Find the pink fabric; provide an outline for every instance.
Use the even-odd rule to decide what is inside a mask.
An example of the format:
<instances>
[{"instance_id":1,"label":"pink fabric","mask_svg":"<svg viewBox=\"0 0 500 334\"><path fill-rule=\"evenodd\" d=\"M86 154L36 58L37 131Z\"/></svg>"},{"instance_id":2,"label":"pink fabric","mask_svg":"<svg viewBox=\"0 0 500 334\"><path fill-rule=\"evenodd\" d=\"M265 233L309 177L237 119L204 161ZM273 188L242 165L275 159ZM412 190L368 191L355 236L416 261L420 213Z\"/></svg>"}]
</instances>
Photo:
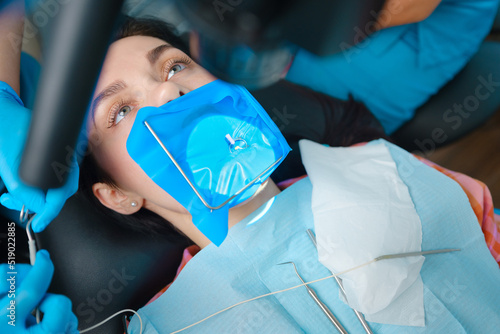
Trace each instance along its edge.
<instances>
[{"instance_id":1,"label":"pink fabric","mask_svg":"<svg viewBox=\"0 0 500 334\"><path fill-rule=\"evenodd\" d=\"M492 198L489 190L485 184L466 175L446 169L426 159L416 156L420 161L444 174L457 182L462 188L469 199L469 201L484 234L486 243L492 255L500 266L500 215L495 215ZM185 249L182 260L177 272L176 278L184 267L200 250L199 246L194 245ZM282 191L301 179L305 178L307 175L283 181L277 185ZM155 300L165 292L172 283L170 283L153 297L148 304Z\"/></svg>"}]
</instances>

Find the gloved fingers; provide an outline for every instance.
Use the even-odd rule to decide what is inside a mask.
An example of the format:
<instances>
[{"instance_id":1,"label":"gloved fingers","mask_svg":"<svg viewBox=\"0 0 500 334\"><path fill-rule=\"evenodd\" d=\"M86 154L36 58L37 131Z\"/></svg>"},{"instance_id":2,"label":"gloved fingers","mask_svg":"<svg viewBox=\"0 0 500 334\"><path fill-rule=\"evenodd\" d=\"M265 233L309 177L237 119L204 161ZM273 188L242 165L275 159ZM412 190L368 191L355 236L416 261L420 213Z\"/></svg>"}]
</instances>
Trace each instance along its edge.
<instances>
[{"instance_id":1,"label":"gloved fingers","mask_svg":"<svg viewBox=\"0 0 500 334\"><path fill-rule=\"evenodd\" d=\"M53 275L54 269L53 263L50 259L49 253L45 250L39 250L36 255L35 263L17 289L16 294L16 318L25 320L34 308L39 304L46 292L50 284Z\"/></svg>"},{"instance_id":2,"label":"gloved fingers","mask_svg":"<svg viewBox=\"0 0 500 334\"><path fill-rule=\"evenodd\" d=\"M0 204L1 204L5 207L11 210L21 211L22 209L23 204L19 201L13 196L9 193L4 193L0 198Z\"/></svg>"},{"instance_id":3,"label":"gloved fingers","mask_svg":"<svg viewBox=\"0 0 500 334\"><path fill-rule=\"evenodd\" d=\"M66 333L75 334L79 334L78 327L78 320L76 316L72 311L69 316L69 322L67 325L66 329Z\"/></svg>"},{"instance_id":4,"label":"gloved fingers","mask_svg":"<svg viewBox=\"0 0 500 334\"><path fill-rule=\"evenodd\" d=\"M37 188L28 186L22 183L14 173L17 173L18 163L11 164L7 164L7 161L2 161L5 159L0 159L0 175L2 178L4 184L11 196L15 197L18 202L23 202L30 211L35 212L39 212L43 209L45 202L45 193L41 190Z\"/></svg>"},{"instance_id":5,"label":"gloved fingers","mask_svg":"<svg viewBox=\"0 0 500 334\"><path fill-rule=\"evenodd\" d=\"M53 193L60 190L59 189L55 190L50 189L47 194L47 201L44 210L39 214L35 216L32 222L32 228L35 233L39 233L43 231L47 227L49 223L57 217L65 203L65 202L70 195L67 195L61 192Z\"/></svg>"},{"instance_id":6,"label":"gloved fingers","mask_svg":"<svg viewBox=\"0 0 500 334\"><path fill-rule=\"evenodd\" d=\"M30 334L64 333L75 333L78 323L76 316L72 313L72 304L69 298L63 295L59 295L47 293L42 301L40 305L40 311L43 312L43 320L38 324L30 327L29 330Z\"/></svg>"},{"instance_id":7,"label":"gloved fingers","mask_svg":"<svg viewBox=\"0 0 500 334\"><path fill-rule=\"evenodd\" d=\"M78 188L79 169L75 159L75 167L73 167L66 183L62 188L50 189L47 191L46 202L45 206L42 212L35 216L32 223L32 228L35 233L42 232L51 221L57 216L64 205L66 200L76 192Z\"/></svg>"},{"instance_id":8,"label":"gloved fingers","mask_svg":"<svg viewBox=\"0 0 500 334\"><path fill-rule=\"evenodd\" d=\"M15 192L11 192L3 194L0 198L0 204L12 210L21 211L23 204L31 213L37 212L41 212L45 205L45 194L41 190L37 190L33 188L27 187L23 189L19 189Z\"/></svg>"},{"instance_id":9,"label":"gloved fingers","mask_svg":"<svg viewBox=\"0 0 500 334\"><path fill-rule=\"evenodd\" d=\"M49 224L59 213L64 203L61 204L57 203L47 203L44 209L41 213L36 215L33 219L31 226L35 233L39 233L43 231Z\"/></svg>"},{"instance_id":10,"label":"gloved fingers","mask_svg":"<svg viewBox=\"0 0 500 334\"><path fill-rule=\"evenodd\" d=\"M4 294L8 294L11 289L12 283L16 283L16 287L22 282L29 272L32 266L28 264L17 264L13 267L6 263L0 264L0 297ZM12 276L14 279L12 280Z\"/></svg>"}]
</instances>

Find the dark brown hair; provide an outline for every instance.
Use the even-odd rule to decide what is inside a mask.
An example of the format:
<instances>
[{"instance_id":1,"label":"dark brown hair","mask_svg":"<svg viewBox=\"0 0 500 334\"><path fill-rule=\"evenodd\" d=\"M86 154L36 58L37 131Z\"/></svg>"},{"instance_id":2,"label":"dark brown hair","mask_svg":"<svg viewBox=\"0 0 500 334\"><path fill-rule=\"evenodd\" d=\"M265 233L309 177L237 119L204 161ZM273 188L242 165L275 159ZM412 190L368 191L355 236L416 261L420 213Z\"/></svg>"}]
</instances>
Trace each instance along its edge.
<instances>
[{"instance_id":1,"label":"dark brown hair","mask_svg":"<svg viewBox=\"0 0 500 334\"><path fill-rule=\"evenodd\" d=\"M92 203L99 211L112 221L125 226L144 233L178 236L180 232L174 228L171 224L162 217L151 211L143 208L131 215L123 215L112 210L104 206L93 193L92 186L96 183L105 183L113 187L118 188L113 179L107 172L103 170L93 155L89 145L89 150L80 164L80 171L78 195L82 196ZM132 36L147 36L159 38L189 55L187 46L180 37L174 33L175 28L169 24L156 19L144 18L137 19L126 17L112 40L114 41Z\"/></svg>"},{"instance_id":2,"label":"dark brown hair","mask_svg":"<svg viewBox=\"0 0 500 334\"><path fill-rule=\"evenodd\" d=\"M348 101L344 101L294 85L295 90L299 89L304 94L314 94L314 100L320 101L321 109L325 112L324 127L325 125L324 137L316 140L333 146L349 146L360 142L372 140L378 138L387 138L380 124L363 104L355 101L350 97ZM111 220L118 223L143 232L176 235L180 235L173 226L160 216L144 208L131 215L122 215L102 205L93 193L92 186L96 183L104 183L117 188L112 177L101 168L90 150L80 165L80 176L79 193L88 200ZM187 46L178 36L173 33L174 29L167 23L154 19L135 19L127 18L116 35L115 40L131 36L149 36L161 39L188 54ZM299 140L294 135L285 133L286 139L290 141ZM300 172L292 162L291 167L295 173ZM287 97L293 91L285 92ZM302 174L290 176L296 177Z\"/></svg>"},{"instance_id":3,"label":"dark brown hair","mask_svg":"<svg viewBox=\"0 0 500 334\"><path fill-rule=\"evenodd\" d=\"M160 20L152 18L137 18L125 17L120 27L114 36L113 41L133 36L146 36L158 38L189 55L189 49L184 40L175 33L175 27L170 24Z\"/></svg>"}]
</instances>

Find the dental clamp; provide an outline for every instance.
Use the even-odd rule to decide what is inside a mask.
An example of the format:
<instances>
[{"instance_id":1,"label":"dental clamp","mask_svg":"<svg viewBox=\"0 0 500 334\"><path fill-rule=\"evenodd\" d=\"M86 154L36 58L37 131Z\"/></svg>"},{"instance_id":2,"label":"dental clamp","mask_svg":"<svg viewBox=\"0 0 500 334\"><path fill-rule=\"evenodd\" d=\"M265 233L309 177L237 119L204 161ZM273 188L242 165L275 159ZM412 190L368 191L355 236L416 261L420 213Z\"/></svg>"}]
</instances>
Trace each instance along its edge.
<instances>
[{"instance_id":1,"label":"dental clamp","mask_svg":"<svg viewBox=\"0 0 500 334\"><path fill-rule=\"evenodd\" d=\"M29 218L29 211L23 204L20 214L20 222L23 223L27 220L26 229L28 240L30 263L32 266L34 265L37 251L35 238L34 239L31 227L31 224L36 214ZM41 315L38 306L35 310L37 323L40 323L41 319Z\"/></svg>"}]
</instances>

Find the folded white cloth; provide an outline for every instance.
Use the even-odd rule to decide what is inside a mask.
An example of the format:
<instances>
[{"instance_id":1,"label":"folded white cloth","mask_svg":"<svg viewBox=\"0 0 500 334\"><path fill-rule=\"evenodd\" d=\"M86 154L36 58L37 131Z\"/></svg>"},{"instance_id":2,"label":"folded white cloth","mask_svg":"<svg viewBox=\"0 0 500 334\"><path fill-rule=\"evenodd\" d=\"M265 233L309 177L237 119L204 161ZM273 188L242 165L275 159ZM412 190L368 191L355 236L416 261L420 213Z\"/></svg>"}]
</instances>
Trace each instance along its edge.
<instances>
[{"instance_id":1,"label":"folded white cloth","mask_svg":"<svg viewBox=\"0 0 500 334\"><path fill-rule=\"evenodd\" d=\"M371 260L381 255L417 251L421 251L422 235L422 225L406 185L401 179L391 155L384 142L378 142L371 145L347 148L336 148L328 147L306 140L299 142L303 162L313 185L312 202L315 229L318 242L318 253L319 261L333 272L340 272ZM414 326L425 326L423 296L423 284L419 273L424 261L423 255L376 262L360 269L342 276L348 304L353 308L365 314L366 320L388 324Z\"/></svg>"}]
</instances>

